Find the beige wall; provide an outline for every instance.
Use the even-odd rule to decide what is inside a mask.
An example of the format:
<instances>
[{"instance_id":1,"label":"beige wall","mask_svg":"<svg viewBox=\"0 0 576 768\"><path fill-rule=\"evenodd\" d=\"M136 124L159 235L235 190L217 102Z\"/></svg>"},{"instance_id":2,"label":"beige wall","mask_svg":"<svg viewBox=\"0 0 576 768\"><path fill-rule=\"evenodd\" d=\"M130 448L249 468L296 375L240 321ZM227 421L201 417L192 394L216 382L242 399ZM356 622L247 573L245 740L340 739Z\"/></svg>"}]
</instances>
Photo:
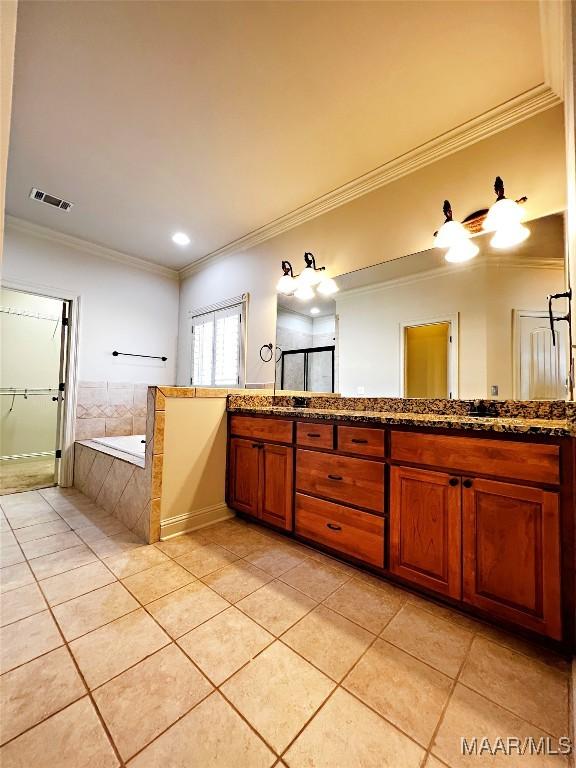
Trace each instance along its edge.
<instances>
[{"instance_id":1,"label":"beige wall","mask_svg":"<svg viewBox=\"0 0 576 768\"><path fill-rule=\"evenodd\" d=\"M165 405L164 440L164 451L160 516L162 537L184 530L198 527L209 522L230 516L225 500L226 444L227 437L226 414L226 395L218 397L166 398Z\"/></svg>"},{"instance_id":2,"label":"beige wall","mask_svg":"<svg viewBox=\"0 0 576 768\"><path fill-rule=\"evenodd\" d=\"M0 7L0 202L2 215L0 219L0 271L1 271L3 247L5 196L6 175L11 118L13 73L16 29L17 5L16 0L0 0Z\"/></svg>"},{"instance_id":3,"label":"beige wall","mask_svg":"<svg viewBox=\"0 0 576 768\"><path fill-rule=\"evenodd\" d=\"M511 196L528 195L527 217L531 219L564 209L566 197L563 110L556 107L465 149L259 245L212 263L183 281L181 285L178 380L185 383L189 366L189 342L188 311L248 291L250 295L248 325L247 381L252 383L267 382L273 378L274 363L261 363L258 353L260 346L275 339L276 303L275 285L280 274L280 260L289 259L298 270L303 264L302 256L305 250L312 250L320 264L327 265L334 275L431 248L434 232L442 222L442 203L447 196L452 202L455 215L461 218L493 201L492 185L496 175L501 175Z\"/></svg>"}]
</instances>

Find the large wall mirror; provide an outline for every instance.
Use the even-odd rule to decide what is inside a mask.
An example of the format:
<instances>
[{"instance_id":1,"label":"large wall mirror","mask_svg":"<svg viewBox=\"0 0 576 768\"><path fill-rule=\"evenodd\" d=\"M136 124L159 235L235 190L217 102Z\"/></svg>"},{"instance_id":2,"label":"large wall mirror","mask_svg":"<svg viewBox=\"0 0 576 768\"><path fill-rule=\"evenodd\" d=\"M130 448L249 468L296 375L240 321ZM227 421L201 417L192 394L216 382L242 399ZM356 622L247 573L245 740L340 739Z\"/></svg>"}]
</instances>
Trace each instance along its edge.
<instances>
[{"instance_id":1,"label":"large wall mirror","mask_svg":"<svg viewBox=\"0 0 576 768\"><path fill-rule=\"evenodd\" d=\"M480 253L470 261L460 264L448 264L442 251L436 248L336 277L339 290L333 297L302 301L292 296L278 295L276 389L339 393L345 396L390 397L532 399L566 399L568 392L568 330L566 322L555 323L554 338L549 324L547 295L564 291L564 214L554 214L528 223L532 235L520 245L504 250L491 248L489 233L474 238Z\"/></svg>"}]
</instances>

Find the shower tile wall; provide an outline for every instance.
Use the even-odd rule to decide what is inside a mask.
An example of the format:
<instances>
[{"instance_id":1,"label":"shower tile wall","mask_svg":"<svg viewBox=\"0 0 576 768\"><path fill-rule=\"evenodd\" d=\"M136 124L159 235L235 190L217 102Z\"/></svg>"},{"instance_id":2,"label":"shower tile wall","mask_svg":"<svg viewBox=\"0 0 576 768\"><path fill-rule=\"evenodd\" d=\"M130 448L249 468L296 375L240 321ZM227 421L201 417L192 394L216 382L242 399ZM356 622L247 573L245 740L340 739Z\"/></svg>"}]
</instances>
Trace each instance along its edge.
<instances>
[{"instance_id":1,"label":"shower tile wall","mask_svg":"<svg viewBox=\"0 0 576 768\"><path fill-rule=\"evenodd\" d=\"M147 384L142 383L102 382L80 381L78 389L78 396L76 414L76 440L98 437L139 434L144 434L146 430L147 392Z\"/></svg>"}]
</instances>

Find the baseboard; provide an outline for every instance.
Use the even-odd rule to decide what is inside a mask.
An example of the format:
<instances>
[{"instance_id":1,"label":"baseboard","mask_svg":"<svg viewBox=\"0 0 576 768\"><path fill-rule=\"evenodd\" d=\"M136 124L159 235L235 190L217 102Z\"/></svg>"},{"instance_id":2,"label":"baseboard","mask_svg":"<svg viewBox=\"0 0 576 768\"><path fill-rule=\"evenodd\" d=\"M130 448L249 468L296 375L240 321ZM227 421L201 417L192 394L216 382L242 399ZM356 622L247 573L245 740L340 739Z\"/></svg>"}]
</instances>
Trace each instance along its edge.
<instances>
[{"instance_id":1,"label":"baseboard","mask_svg":"<svg viewBox=\"0 0 576 768\"><path fill-rule=\"evenodd\" d=\"M187 513L162 520L160 524L160 539L164 540L180 534L196 530L221 521L234 517L235 513L224 503L203 508Z\"/></svg>"}]
</instances>

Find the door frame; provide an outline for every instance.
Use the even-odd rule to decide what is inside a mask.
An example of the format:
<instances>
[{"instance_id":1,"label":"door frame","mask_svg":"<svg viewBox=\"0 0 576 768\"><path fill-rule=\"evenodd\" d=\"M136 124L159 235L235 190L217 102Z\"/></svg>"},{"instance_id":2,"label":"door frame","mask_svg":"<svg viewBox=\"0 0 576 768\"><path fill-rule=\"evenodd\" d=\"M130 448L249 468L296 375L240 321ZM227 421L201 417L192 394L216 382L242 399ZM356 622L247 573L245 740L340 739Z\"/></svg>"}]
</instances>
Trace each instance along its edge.
<instances>
[{"instance_id":1,"label":"door frame","mask_svg":"<svg viewBox=\"0 0 576 768\"><path fill-rule=\"evenodd\" d=\"M66 389L62 404L61 458L57 484L62 487L69 487L73 485L75 426L75 419L77 399L79 335L81 311L81 296L76 293L41 284L7 278L3 278L0 283L1 287L54 299L69 303L69 317L68 340L66 355Z\"/></svg>"},{"instance_id":2,"label":"door frame","mask_svg":"<svg viewBox=\"0 0 576 768\"><path fill-rule=\"evenodd\" d=\"M549 320L549 313L545 310L532 310L512 309L512 399L520 399L521 364L520 359L521 330L520 326L522 317L528 317ZM566 369L568 377L570 354L568 348L567 351ZM553 317L559 318L562 313L553 312ZM565 399L568 400L569 396L567 392Z\"/></svg>"},{"instance_id":3,"label":"door frame","mask_svg":"<svg viewBox=\"0 0 576 768\"><path fill-rule=\"evenodd\" d=\"M399 326L399 396L404 399L406 390L405 375L405 328L410 327L446 323L450 325L449 334L451 340L448 352L448 371L449 399L459 399L459 313L448 313L444 315L400 321Z\"/></svg>"}]
</instances>

